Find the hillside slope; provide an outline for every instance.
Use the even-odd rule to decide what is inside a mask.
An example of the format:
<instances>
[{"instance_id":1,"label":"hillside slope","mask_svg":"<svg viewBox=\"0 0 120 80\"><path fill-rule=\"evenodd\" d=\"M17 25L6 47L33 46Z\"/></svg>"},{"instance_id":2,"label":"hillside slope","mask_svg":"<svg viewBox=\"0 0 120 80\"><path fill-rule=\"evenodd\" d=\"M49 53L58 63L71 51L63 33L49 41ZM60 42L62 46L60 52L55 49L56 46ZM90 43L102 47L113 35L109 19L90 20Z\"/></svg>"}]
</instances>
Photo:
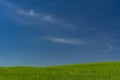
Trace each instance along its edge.
<instances>
[{"instance_id":1,"label":"hillside slope","mask_svg":"<svg viewBox=\"0 0 120 80\"><path fill-rule=\"evenodd\" d=\"M0 80L120 80L120 62L107 62L109 63L105 62L107 63L99 63L83 64L69 65L61 66L45 67L37 68L39 67L0 67Z\"/></svg>"}]
</instances>

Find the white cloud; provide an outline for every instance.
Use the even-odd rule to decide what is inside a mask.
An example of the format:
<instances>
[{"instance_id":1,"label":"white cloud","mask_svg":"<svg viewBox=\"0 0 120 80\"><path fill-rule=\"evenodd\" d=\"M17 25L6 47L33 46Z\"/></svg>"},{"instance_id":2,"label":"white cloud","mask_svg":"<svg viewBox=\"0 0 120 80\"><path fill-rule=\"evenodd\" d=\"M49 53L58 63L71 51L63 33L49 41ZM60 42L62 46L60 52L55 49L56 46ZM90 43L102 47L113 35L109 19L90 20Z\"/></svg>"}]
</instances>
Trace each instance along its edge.
<instances>
[{"instance_id":1,"label":"white cloud","mask_svg":"<svg viewBox=\"0 0 120 80\"><path fill-rule=\"evenodd\" d=\"M45 21L50 22L54 22L54 20L51 15L46 15L48 16L44 16L43 19Z\"/></svg>"},{"instance_id":2,"label":"white cloud","mask_svg":"<svg viewBox=\"0 0 120 80\"><path fill-rule=\"evenodd\" d=\"M85 45L87 43L84 41L72 39L63 38L51 37L45 37L45 39L50 40L50 41L59 43L68 44L81 45Z\"/></svg>"},{"instance_id":3,"label":"white cloud","mask_svg":"<svg viewBox=\"0 0 120 80\"><path fill-rule=\"evenodd\" d=\"M3 5L1 6L5 8L4 12L5 10L5 13L8 13L3 15L5 15L11 18L8 18L11 20L12 18L12 20L24 25L29 26L37 26L35 27L43 26L47 26L45 25L49 26L46 24L50 23L52 25L59 26L61 27L51 27L54 28L59 28L63 29L67 31L72 31L72 32L77 30L77 27L68 22L65 21L58 18L52 14L48 14L43 12L43 13L40 11L36 11L36 13L34 9L27 10L11 3L11 2L4 0L0 0L0 6Z\"/></svg>"},{"instance_id":4,"label":"white cloud","mask_svg":"<svg viewBox=\"0 0 120 80\"><path fill-rule=\"evenodd\" d=\"M37 14L32 10L28 11L22 10L17 11L21 14L29 16L36 16Z\"/></svg>"},{"instance_id":5,"label":"white cloud","mask_svg":"<svg viewBox=\"0 0 120 80\"><path fill-rule=\"evenodd\" d=\"M22 15L34 17L37 16L37 19L47 22L51 23L55 22L55 21L51 15L47 15L39 13L35 13L34 10L28 10L30 11L23 10L19 10L18 13L22 14Z\"/></svg>"}]
</instances>

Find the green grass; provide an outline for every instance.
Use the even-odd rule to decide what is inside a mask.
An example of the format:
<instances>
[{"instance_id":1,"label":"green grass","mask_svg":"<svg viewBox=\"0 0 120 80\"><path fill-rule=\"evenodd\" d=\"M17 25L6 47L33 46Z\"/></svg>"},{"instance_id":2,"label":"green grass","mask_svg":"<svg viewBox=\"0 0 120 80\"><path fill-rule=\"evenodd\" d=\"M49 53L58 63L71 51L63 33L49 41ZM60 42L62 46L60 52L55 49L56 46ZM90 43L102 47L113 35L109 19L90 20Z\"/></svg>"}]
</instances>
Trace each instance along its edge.
<instances>
[{"instance_id":1,"label":"green grass","mask_svg":"<svg viewBox=\"0 0 120 80\"><path fill-rule=\"evenodd\" d=\"M98 63L84 64L68 65L61 66L45 67L37 68L39 67L0 67L0 80L120 80L120 62L107 62L103 63Z\"/></svg>"}]
</instances>

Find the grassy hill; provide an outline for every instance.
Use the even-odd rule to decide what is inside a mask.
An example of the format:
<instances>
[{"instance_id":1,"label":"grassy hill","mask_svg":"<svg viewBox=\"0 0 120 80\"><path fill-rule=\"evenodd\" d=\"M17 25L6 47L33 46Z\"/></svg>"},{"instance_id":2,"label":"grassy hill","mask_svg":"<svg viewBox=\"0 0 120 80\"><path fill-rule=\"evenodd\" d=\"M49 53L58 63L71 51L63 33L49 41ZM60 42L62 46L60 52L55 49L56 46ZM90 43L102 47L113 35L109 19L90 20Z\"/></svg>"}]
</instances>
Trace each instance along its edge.
<instances>
[{"instance_id":1,"label":"grassy hill","mask_svg":"<svg viewBox=\"0 0 120 80\"><path fill-rule=\"evenodd\" d=\"M120 62L108 62L103 63L98 63L84 64L68 65L61 66L45 67L37 68L39 67L0 67L0 80L120 80Z\"/></svg>"}]
</instances>

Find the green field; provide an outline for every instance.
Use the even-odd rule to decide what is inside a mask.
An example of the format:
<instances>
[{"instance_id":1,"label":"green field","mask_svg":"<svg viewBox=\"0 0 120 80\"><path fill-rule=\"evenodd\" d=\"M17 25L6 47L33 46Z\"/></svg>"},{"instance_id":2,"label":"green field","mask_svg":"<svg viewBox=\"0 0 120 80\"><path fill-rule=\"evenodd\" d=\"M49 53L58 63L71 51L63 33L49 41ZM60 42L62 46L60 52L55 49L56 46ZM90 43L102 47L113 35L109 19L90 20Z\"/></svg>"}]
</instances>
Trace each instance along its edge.
<instances>
[{"instance_id":1,"label":"green field","mask_svg":"<svg viewBox=\"0 0 120 80\"><path fill-rule=\"evenodd\" d=\"M84 64L67 65L62 66L44 67L38 68L40 67L0 67L0 80L120 80L120 62L106 62L102 63L98 63Z\"/></svg>"}]
</instances>

